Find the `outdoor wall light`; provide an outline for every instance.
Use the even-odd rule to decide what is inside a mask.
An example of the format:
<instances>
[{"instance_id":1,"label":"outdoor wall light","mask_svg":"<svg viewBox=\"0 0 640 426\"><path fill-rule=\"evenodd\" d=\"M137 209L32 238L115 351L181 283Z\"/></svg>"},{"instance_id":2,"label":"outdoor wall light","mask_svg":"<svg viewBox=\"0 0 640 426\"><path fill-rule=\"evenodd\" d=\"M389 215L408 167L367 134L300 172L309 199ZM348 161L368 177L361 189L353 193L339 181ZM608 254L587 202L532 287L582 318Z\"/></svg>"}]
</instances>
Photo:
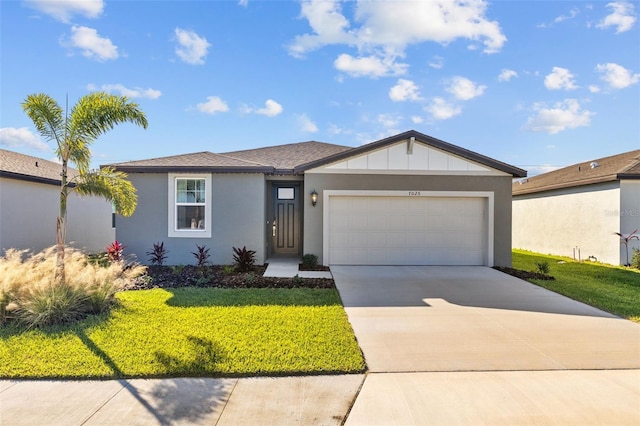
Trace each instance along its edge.
<instances>
[{"instance_id":1,"label":"outdoor wall light","mask_svg":"<svg viewBox=\"0 0 640 426\"><path fill-rule=\"evenodd\" d=\"M318 199L318 194L314 189L311 193L311 201L313 206L315 207L317 203Z\"/></svg>"}]
</instances>

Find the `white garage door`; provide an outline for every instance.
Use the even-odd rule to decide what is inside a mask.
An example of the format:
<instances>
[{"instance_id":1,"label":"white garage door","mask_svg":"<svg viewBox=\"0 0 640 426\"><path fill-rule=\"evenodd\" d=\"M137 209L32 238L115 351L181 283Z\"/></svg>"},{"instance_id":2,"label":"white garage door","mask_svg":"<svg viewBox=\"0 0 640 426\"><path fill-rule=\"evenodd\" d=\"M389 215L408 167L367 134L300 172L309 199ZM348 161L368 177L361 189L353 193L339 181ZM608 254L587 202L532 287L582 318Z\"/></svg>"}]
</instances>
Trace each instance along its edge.
<instances>
[{"instance_id":1,"label":"white garage door","mask_svg":"<svg viewBox=\"0 0 640 426\"><path fill-rule=\"evenodd\" d=\"M329 201L329 264L377 265L487 265L487 198L368 196L330 196Z\"/></svg>"}]
</instances>

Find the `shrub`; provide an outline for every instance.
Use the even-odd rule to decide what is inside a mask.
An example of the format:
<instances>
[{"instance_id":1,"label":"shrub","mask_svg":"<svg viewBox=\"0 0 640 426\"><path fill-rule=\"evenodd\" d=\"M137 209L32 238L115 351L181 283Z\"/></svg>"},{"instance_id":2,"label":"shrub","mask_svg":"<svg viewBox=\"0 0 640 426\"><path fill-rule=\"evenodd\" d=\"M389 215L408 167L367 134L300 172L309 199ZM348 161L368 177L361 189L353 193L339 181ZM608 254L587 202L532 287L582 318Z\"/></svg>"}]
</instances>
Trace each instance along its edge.
<instances>
[{"instance_id":1,"label":"shrub","mask_svg":"<svg viewBox=\"0 0 640 426\"><path fill-rule=\"evenodd\" d=\"M168 254L168 250L164 246L164 242L153 243L153 249L146 253L150 261L151 265L163 266L167 258Z\"/></svg>"},{"instance_id":2,"label":"shrub","mask_svg":"<svg viewBox=\"0 0 640 426\"><path fill-rule=\"evenodd\" d=\"M197 264L198 267L201 268L205 267L209 262L210 255L209 252L211 250L204 245L202 246L196 245L198 251L190 253L196 258Z\"/></svg>"},{"instance_id":3,"label":"shrub","mask_svg":"<svg viewBox=\"0 0 640 426\"><path fill-rule=\"evenodd\" d=\"M107 247L107 256L110 262L119 262L123 260L124 246L116 240Z\"/></svg>"},{"instance_id":4,"label":"shrub","mask_svg":"<svg viewBox=\"0 0 640 426\"><path fill-rule=\"evenodd\" d=\"M236 266L234 265L224 265L223 268L223 272L225 275L229 275L234 273L236 270Z\"/></svg>"},{"instance_id":5,"label":"shrub","mask_svg":"<svg viewBox=\"0 0 640 426\"><path fill-rule=\"evenodd\" d=\"M631 264L630 266L637 269L640 269L640 249L636 248L633 248L633 253L631 259Z\"/></svg>"},{"instance_id":6,"label":"shrub","mask_svg":"<svg viewBox=\"0 0 640 426\"><path fill-rule=\"evenodd\" d=\"M234 254L233 258L235 262L236 268L241 272L246 272L252 269L254 265L255 261L255 251L251 250L247 250L246 246L241 249L233 247Z\"/></svg>"},{"instance_id":7,"label":"shrub","mask_svg":"<svg viewBox=\"0 0 640 426\"><path fill-rule=\"evenodd\" d=\"M548 275L550 270L550 267L549 262L545 261L537 261L535 262L536 268L536 272L537 272L541 274Z\"/></svg>"},{"instance_id":8,"label":"shrub","mask_svg":"<svg viewBox=\"0 0 640 426\"><path fill-rule=\"evenodd\" d=\"M314 254L305 254L302 258L302 264L304 268L314 268L317 266L318 260L318 256Z\"/></svg>"},{"instance_id":9,"label":"shrub","mask_svg":"<svg viewBox=\"0 0 640 426\"><path fill-rule=\"evenodd\" d=\"M0 257L0 322L17 321L28 327L40 327L77 320L88 315L107 311L115 302L115 293L131 280L144 273L146 268L138 265L125 265L121 262L114 263L106 267L90 262L88 256L79 251L68 248L65 255L66 282L61 283L54 281L56 258L55 248L53 247L32 256L27 256L26 251L8 250L4 257Z\"/></svg>"}]
</instances>

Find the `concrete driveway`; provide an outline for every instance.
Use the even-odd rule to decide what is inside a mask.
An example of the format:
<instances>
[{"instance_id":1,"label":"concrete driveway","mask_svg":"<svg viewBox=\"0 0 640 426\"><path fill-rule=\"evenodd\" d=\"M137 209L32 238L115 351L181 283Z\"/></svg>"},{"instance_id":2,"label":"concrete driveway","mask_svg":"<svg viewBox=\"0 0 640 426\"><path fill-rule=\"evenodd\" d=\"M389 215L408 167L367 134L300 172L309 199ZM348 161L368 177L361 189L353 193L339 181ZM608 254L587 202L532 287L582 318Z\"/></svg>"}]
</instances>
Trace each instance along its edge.
<instances>
[{"instance_id":1,"label":"concrete driveway","mask_svg":"<svg viewBox=\"0 0 640 426\"><path fill-rule=\"evenodd\" d=\"M585 425L640 425L640 326L489 268L481 267L376 267L332 266L332 272L350 320L369 367L369 372L346 421L346 426L363 425L481 424L556 425L576 424Z\"/></svg>"},{"instance_id":2,"label":"concrete driveway","mask_svg":"<svg viewBox=\"0 0 640 426\"><path fill-rule=\"evenodd\" d=\"M640 326L487 267L332 266L332 272L348 315L371 372L500 371L526 370L601 369L640 369Z\"/></svg>"}]
</instances>

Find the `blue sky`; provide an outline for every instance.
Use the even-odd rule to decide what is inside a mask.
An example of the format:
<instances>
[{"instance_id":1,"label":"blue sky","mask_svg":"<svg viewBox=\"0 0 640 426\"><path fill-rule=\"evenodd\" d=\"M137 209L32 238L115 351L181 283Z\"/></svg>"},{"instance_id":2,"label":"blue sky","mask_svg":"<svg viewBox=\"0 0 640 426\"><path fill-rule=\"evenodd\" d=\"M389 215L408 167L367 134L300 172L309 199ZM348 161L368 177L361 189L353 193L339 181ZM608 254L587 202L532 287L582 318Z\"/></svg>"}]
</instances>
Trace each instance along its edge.
<instances>
[{"instance_id":1,"label":"blue sky","mask_svg":"<svg viewBox=\"0 0 640 426\"><path fill-rule=\"evenodd\" d=\"M0 148L53 160L53 144L42 139L19 105L30 93L45 92L64 104L66 95L71 105L89 91L102 90L134 98L150 120L147 131L125 123L102 137L93 145L94 165L202 151L223 152L311 140L356 146L412 129L528 170L533 175L557 167L640 148L640 2L618 1L313 1L71 1L0 1Z\"/></svg>"}]
</instances>

